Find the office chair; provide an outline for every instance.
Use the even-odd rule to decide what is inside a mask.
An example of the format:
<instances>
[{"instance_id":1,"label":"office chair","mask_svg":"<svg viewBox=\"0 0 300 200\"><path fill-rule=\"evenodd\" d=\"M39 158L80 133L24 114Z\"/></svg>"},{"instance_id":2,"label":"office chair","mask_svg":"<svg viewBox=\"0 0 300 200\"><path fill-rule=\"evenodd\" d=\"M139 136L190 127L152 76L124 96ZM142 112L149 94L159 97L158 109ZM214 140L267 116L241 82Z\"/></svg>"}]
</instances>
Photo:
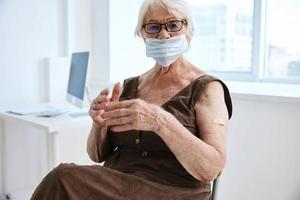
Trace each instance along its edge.
<instances>
[{"instance_id":1,"label":"office chair","mask_svg":"<svg viewBox=\"0 0 300 200\"><path fill-rule=\"evenodd\" d=\"M213 182L212 187L212 193L211 200L216 200L216 196L218 188L220 174L222 173L220 173L217 177Z\"/></svg>"}]
</instances>

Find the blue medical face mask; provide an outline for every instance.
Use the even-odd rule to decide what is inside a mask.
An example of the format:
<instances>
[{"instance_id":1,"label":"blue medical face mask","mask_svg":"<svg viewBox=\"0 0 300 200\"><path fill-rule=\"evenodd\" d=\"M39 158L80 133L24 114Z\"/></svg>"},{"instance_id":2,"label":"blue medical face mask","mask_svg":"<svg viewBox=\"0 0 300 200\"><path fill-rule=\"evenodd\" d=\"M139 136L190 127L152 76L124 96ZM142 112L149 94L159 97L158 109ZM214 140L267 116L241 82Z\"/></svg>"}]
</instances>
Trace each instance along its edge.
<instances>
[{"instance_id":1,"label":"blue medical face mask","mask_svg":"<svg viewBox=\"0 0 300 200\"><path fill-rule=\"evenodd\" d=\"M146 41L146 55L147 57L151 57L160 65L164 67L168 67L169 66L173 63L184 53L188 51L189 47L187 40L185 35L179 35L181 36L177 36L166 39L147 38Z\"/></svg>"}]
</instances>

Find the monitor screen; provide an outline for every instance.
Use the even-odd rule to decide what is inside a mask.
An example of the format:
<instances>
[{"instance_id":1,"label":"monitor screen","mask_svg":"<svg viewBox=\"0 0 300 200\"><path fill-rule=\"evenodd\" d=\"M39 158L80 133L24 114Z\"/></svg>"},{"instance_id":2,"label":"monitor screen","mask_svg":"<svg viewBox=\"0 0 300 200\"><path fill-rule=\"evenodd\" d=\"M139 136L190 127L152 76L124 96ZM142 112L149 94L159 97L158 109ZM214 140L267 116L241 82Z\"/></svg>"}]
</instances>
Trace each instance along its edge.
<instances>
[{"instance_id":1,"label":"monitor screen","mask_svg":"<svg viewBox=\"0 0 300 200\"><path fill-rule=\"evenodd\" d=\"M77 52L72 54L71 61L71 62L68 85L67 90L67 100L77 106L82 107L83 105L85 90L86 80L87 76L87 72L89 56L89 52Z\"/></svg>"}]
</instances>

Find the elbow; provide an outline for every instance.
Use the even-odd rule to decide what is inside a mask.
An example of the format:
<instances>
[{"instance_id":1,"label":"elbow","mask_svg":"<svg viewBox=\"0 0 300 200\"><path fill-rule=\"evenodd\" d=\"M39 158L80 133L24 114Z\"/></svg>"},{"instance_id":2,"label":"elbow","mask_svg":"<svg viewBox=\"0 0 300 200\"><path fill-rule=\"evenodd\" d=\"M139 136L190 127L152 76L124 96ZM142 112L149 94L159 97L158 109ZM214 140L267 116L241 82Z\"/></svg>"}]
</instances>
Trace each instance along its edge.
<instances>
[{"instance_id":1,"label":"elbow","mask_svg":"<svg viewBox=\"0 0 300 200\"><path fill-rule=\"evenodd\" d=\"M195 177L198 180L204 183L210 183L216 179L220 174L224 168L225 166L225 160L223 160L216 163L212 164L206 167L208 168L204 169L200 169Z\"/></svg>"},{"instance_id":2,"label":"elbow","mask_svg":"<svg viewBox=\"0 0 300 200\"><path fill-rule=\"evenodd\" d=\"M93 155L89 154L88 154L91 160L97 163L99 163L99 161L97 157Z\"/></svg>"},{"instance_id":3,"label":"elbow","mask_svg":"<svg viewBox=\"0 0 300 200\"><path fill-rule=\"evenodd\" d=\"M90 159L95 162L98 163L100 163L101 162L97 153L93 151L88 147L87 148L87 153Z\"/></svg>"},{"instance_id":4,"label":"elbow","mask_svg":"<svg viewBox=\"0 0 300 200\"><path fill-rule=\"evenodd\" d=\"M208 173L197 177L197 180L201 181L203 183L208 184L215 180L219 174L220 173Z\"/></svg>"},{"instance_id":5,"label":"elbow","mask_svg":"<svg viewBox=\"0 0 300 200\"><path fill-rule=\"evenodd\" d=\"M210 183L215 180L218 176L220 174L221 170L220 171L212 172L208 172L204 173L194 176L194 178L195 178L201 182L206 184Z\"/></svg>"},{"instance_id":6,"label":"elbow","mask_svg":"<svg viewBox=\"0 0 300 200\"><path fill-rule=\"evenodd\" d=\"M88 154L90 159L95 162L97 163L101 163L105 161L105 156L101 156L103 155L101 154L96 151L92 151L88 149L87 148L87 152Z\"/></svg>"}]
</instances>

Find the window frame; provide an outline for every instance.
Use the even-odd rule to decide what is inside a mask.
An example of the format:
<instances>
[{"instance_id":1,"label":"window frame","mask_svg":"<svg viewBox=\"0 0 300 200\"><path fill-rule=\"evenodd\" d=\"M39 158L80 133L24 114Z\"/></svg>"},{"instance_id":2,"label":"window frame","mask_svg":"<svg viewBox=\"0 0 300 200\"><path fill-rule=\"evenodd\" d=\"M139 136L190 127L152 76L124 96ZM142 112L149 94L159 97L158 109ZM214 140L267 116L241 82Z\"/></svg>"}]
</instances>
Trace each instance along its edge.
<instances>
[{"instance_id":1,"label":"window frame","mask_svg":"<svg viewBox=\"0 0 300 200\"><path fill-rule=\"evenodd\" d=\"M267 23L266 16L267 18L267 8L268 0L254 0L259 2L261 6L261 11L260 15L261 15L260 21L262 22L261 29L261 33L263 41L262 42L262 46L261 50L263 50L263 56L261 60L261 63L260 68L261 72L258 77L259 79L257 80L264 82L279 83L296 84L300 84L300 77L296 78L295 77L281 78L277 78L267 77L266 75L266 71L268 62L268 58L267 55L269 55L268 46L268 39L266 35L266 33L267 33L265 24Z\"/></svg>"},{"instance_id":2,"label":"window frame","mask_svg":"<svg viewBox=\"0 0 300 200\"><path fill-rule=\"evenodd\" d=\"M225 80L236 81L264 82L281 83L287 83L300 84L300 78L274 78L265 76L266 72L266 68L268 60L267 56L269 52L267 47L268 45L268 41L266 35L267 0L254 0L253 11L253 19L252 42L252 51L251 68L251 72L243 72L233 71L229 72L225 71L220 71L216 72L207 70L208 72Z\"/></svg>"},{"instance_id":3,"label":"window frame","mask_svg":"<svg viewBox=\"0 0 300 200\"><path fill-rule=\"evenodd\" d=\"M263 16L263 9L267 8L263 5L265 4L266 0L253 0L254 5L253 6L253 18L252 27L253 25L252 34L252 52L251 67L251 71L249 72L243 72L233 71L229 72L225 71L212 72L208 71L208 72L225 80L238 81L262 81L263 71L260 69L263 69L263 64L262 59L265 54L266 53L262 51L265 49L263 45L264 41L261 41L265 38L262 31L264 27L263 24L264 24L262 20L266 20Z\"/></svg>"},{"instance_id":4,"label":"window frame","mask_svg":"<svg viewBox=\"0 0 300 200\"><path fill-rule=\"evenodd\" d=\"M300 77L287 77L283 78L267 77L265 73L267 69L268 59L268 48L266 48L268 45L266 35L266 30L267 8L267 4L269 0L253 0L253 9L251 12L253 13L252 20L252 48L251 67L250 71L213 71L205 70L209 73L227 81L237 81L253 83L280 83L295 84L300 85ZM109 53L109 71L111 71L112 64L111 60L112 48L110 48ZM112 37L109 33L110 45L112 45ZM148 64L150 67L150 61L146 59ZM109 32L113 32L110 26ZM111 0L109 3L110 7L112 3ZM110 75L108 79L113 79ZM110 19L113 16L110 16L109 21L111 23Z\"/></svg>"}]
</instances>

